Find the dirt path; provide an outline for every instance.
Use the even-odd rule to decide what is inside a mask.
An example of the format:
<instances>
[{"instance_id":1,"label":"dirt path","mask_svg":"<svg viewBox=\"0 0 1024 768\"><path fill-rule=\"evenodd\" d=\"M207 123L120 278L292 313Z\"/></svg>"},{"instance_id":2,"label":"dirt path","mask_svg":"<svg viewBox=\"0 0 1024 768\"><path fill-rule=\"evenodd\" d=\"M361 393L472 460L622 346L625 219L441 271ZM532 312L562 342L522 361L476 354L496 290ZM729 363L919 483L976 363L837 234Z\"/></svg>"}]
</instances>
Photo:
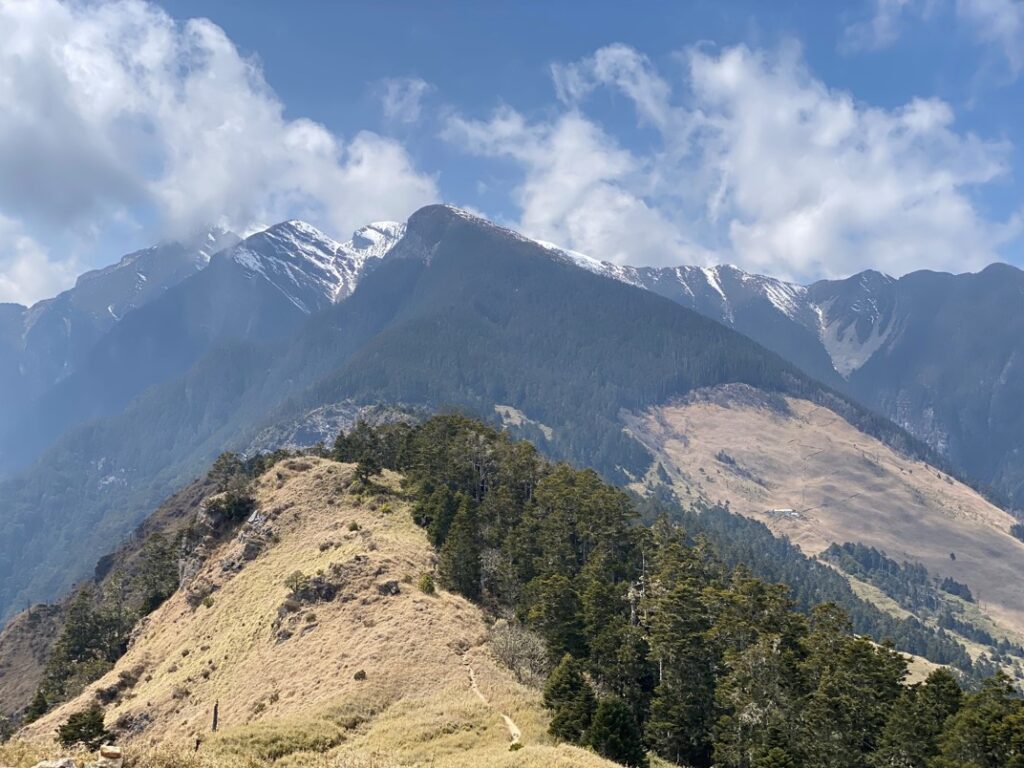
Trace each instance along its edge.
<instances>
[{"instance_id":1,"label":"dirt path","mask_svg":"<svg viewBox=\"0 0 1024 768\"><path fill-rule=\"evenodd\" d=\"M521 731L515 722L507 715L503 713L498 713L504 722L509 733L510 739L513 744L520 743L522 735ZM473 668L466 661L466 666L470 682L471 689L485 706L492 707L489 701L479 688Z\"/></svg>"}]
</instances>

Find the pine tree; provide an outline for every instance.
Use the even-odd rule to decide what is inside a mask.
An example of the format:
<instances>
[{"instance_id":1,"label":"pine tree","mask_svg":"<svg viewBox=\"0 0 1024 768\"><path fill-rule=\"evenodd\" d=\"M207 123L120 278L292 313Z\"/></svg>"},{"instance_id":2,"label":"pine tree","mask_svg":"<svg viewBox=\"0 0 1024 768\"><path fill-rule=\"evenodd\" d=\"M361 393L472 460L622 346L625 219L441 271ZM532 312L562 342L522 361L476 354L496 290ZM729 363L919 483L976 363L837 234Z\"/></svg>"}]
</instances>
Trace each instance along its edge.
<instances>
[{"instance_id":1,"label":"pine tree","mask_svg":"<svg viewBox=\"0 0 1024 768\"><path fill-rule=\"evenodd\" d=\"M579 597L570 578L566 575L557 574L546 577L535 578L527 587L527 601L530 607L527 616L529 625L542 636L546 642L553 661L566 653L579 658L587 656L586 641L582 624Z\"/></svg>"},{"instance_id":2,"label":"pine tree","mask_svg":"<svg viewBox=\"0 0 1024 768\"><path fill-rule=\"evenodd\" d=\"M727 672L720 680L716 690L716 702L723 713L716 724L715 764L732 768L748 768L766 761L777 761L780 745L785 745L791 753L795 752L799 739L800 710L805 692L796 657L780 636L766 635L740 653L731 655L727 660Z\"/></svg>"},{"instance_id":3,"label":"pine tree","mask_svg":"<svg viewBox=\"0 0 1024 768\"><path fill-rule=\"evenodd\" d=\"M591 724L596 706L594 695L590 685L584 676L582 664L567 653L549 676L543 694L543 705L552 711L552 718L549 731L556 739L578 744L585 743L586 733Z\"/></svg>"},{"instance_id":4,"label":"pine tree","mask_svg":"<svg viewBox=\"0 0 1024 768\"><path fill-rule=\"evenodd\" d=\"M623 765L646 768L648 761L643 745L640 730L628 705L617 697L603 697L599 701L587 734L588 743L600 755Z\"/></svg>"},{"instance_id":5,"label":"pine tree","mask_svg":"<svg viewBox=\"0 0 1024 768\"><path fill-rule=\"evenodd\" d=\"M816 689L811 695L804 710L804 725L803 748L811 764L823 768L863 768L868 765L868 758L876 749L893 706L900 694L902 681L906 673L906 659L885 648L878 648L866 639L841 635L835 622L827 626L819 626L811 637L816 648L808 662L810 667L820 672ZM833 658L820 658L817 653L832 652Z\"/></svg>"},{"instance_id":6,"label":"pine tree","mask_svg":"<svg viewBox=\"0 0 1024 768\"><path fill-rule=\"evenodd\" d=\"M439 554L439 574L446 587L470 599L478 599L480 595L480 547L476 515L467 497L463 497Z\"/></svg>"},{"instance_id":7,"label":"pine tree","mask_svg":"<svg viewBox=\"0 0 1024 768\"><path fill-rule=\"evenodd\" d=\"M173 594L179 583L178 556L178 543L158 532L147 537L140 554L140 564L138 578L138 587L141 594L141 602L140 609L143 614L151 613Z\"/></svg>"},{"instance_id":8,"label":"pine tree","mask_svg":"<svg viewBox=\"0 0 1024 768\"><path fill-rule=\"evenodd\" d=\"M649 604L650 618L649 641L652 658L657 665L658 683L654 692L645 729L646 740L659 755L670 761L699 768L710 765L712 751L711 734L714 711L714 652L707 646L705 635L710 624L696 584L684 581L666 589L662 587Z\"/></svg>"},{"instance_id":9,"label":"pine tree","mask_svg":"<svg viewBox=\"0 0 1024 768\"><path fill-rule=\"evenodd\" d=\"M939 754L929 768L1024 768L1024 704L1018 699L1012 681L1001 672L985 681L980 691L966 697L960 710L946 722L940 741Z\"/></svg>"},{"instance_id":10,"label":"pine tree","mask_svg":"<svg viewBox=\"0 0 1024 768\"><path fill-rule=\"evenodd\" d=\"M364 484L368 484L371 478L380 474L383 468L379 455L375 452L370 451L362 455L358 462L355 472L357 478Z\"/></svg>"},{"instance_id":11,"label":"pine tree","mask_svg":"<svg viewBox=\"0 0 1024 768\"><path fill-rule=\"evenodd\" d=\"M880 739L877 751L872 756L870 763L875 768L927 768L930 760L938 754L938 741L946 721L959 709L962 693L954 677L946 670L940 669L931 673L924 684L906 688L895 703Z\"/></svg>"},{"instance_id":12,"label":"pine tree","mask_svg":"<svg viewBox=\"0 0 1024 768\"><path fill-rule=\"evenodd\" d=\"M414 509L414 515L418 524L427 528L428 538L435 547L441 547L445 540L455 515L459 508L467 498L463 494L453 495L446 485L442 485L435 489L425 501Z\"/></svg>"},{"instance_id":13,"label":"pine tree","mask_svg":"<svg viewBox=\"0 0 1024 768\"><path fill-rule=\"evenodd\" d=\"M36 691L32 700L26 709L24 715L24 723L31 723L43 716L49 709L49 704L45 692L41 685Z\"/></svg>"},{"instance_id":14,"label":"pine tree","mask_svg":"<svg viewBox=\"0 0 1024 768\"><path fill-rule=\"evenodd\" d=\"M65 748L82 745L89 749L96 749L103 743L113 738L104 726L104 711L98 704L94 704L87 709L71 714L66 722L58 727L58 740Z\"/></svg>"}]
</instances>

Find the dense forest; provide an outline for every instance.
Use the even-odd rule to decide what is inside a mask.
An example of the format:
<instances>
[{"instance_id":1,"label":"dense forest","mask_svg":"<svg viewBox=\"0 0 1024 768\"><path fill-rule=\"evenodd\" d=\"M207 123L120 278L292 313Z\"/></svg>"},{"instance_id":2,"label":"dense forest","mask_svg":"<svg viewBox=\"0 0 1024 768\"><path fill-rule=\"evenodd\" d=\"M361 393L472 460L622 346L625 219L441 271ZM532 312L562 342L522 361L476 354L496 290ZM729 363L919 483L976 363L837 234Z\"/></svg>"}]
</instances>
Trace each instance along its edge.
<instances>
[{"instance_id":1,"label":"dense forest","mask_svg":"<svg viewBox=\"0 0 1024 768\"><path fill-rule=\"evenodd\" d=\"M855 635L848 614L831 602L799 613L787 587L758 579L743 565L729 565L705 535L696 535L664 516L643 527L636 504L593 472L544 461L531 446L459 416L443 416L418 425L358 426L335 442L334 457L359 464L358 474L369 484L382 467L402 471L416 518L438 550L440 583L498 613L507 615L544 640L551 668L543 693L555 738L588 746L626 765L646 765L647 749L682 766L875 768L895 766L930 768L1024 766L1024 707L1008 678L998 672L966 695L951 672L936 670L921 684L906 686L907 662L890 645Z\"/></svg>"}]
</instances>

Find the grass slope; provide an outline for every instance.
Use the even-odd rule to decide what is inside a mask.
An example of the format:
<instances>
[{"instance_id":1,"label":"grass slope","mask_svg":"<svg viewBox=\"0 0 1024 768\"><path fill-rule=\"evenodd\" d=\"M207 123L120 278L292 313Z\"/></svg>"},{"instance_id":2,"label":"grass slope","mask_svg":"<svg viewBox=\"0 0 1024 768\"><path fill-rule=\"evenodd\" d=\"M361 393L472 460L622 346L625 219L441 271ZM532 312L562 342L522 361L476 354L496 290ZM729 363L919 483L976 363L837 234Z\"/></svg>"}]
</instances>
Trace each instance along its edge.
<instances>
[{"instance_id":1,"label":"grass slope","mask_svg":"<svg viewBox=\"0 0 1024 768\"><path fill-rule=\"evenodd\" d=\"M1024 594L1020 592L1017 568L1024 554L1024 545L1008 533L1013 518L966 486L924 462L903 456L856 429L831 411L804 400L766 394L747 387L725 387L699 393L672 405L650 409L631 422L630 430L658 458L681 500L727 503L732 511L763 521L776 533L786 535L807 554L817 554L834 542L860 542L885 551L892 559L923 563L934 576L949 576L969 585L983 611L1015 636L1024 635Z\"/></svg>"},{"instance_id":2,"label":"grass slope","mask_svg":"<svg viewBox=\"0 0 1024 768\"><path fill-rule=\"evenodd\" d=\"M200 572L142 624L130 649L109 675L93 684L83 695L28 727L21 736L40 747L0 753L0 763L30 764L31 757L55 749L46 744L57 725L131 670L139 681L107 709L107 725L127 729L128 752L140 765L523 766L612 766L583 750L551 744L539 692L519 684L489 656L484 614L465 599L443 592L428 596L413 585L420 575L433 569L434 554L397 493L398 476L388 473L381 493L354 495L350 490L352 466L307 457L282 462L258 480L259 513L234 538L211 552ZM311 576L321 570L336 584L340 594L331 600L282 611L290 593L284 582L297 570ZM212 707L218 703L220 730L210 733ZM190 605L189 595L210 594L206 604ZM387 583L398 582L399 594L388 594ZM200 739L198 754L181 763ZM515 735L523 748L509 750Z\"/></svg>"}]
</instances>

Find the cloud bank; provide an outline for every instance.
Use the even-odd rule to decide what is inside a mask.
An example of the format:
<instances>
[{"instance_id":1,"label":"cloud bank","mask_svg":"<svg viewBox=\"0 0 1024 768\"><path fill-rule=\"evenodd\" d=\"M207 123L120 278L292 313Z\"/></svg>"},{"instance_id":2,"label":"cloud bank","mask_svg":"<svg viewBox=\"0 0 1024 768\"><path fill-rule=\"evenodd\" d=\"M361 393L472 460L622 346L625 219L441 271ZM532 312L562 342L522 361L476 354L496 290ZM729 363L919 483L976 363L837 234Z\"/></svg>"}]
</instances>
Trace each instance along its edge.
<instances>
[{"instance_id":1,"label":"cloud bank","mask_svg":"<svg viewBox=\"0 0 1024 768\"><path fill-rule=\"evenodd\" d=\"M959 271L979 267L996 258L998 248L1018 233L1017 224L986 221L972 201L971 189L1005 174L1009 146L957 131L951 106L937 99L916 99L891 110L862 105L847 93L830 89L807 69L795 44L771 53L739 46L717 50L695 47L678 55L679 77L667 79L638 50L615 44L582 60L553 67L554 88L565 108L549 120L531 122L507 105L484 120L452 116L445 131L450 140L481 156L512 158L521 168L522 181L514 191L524 232L610 261L652 264L731 261L746 269L802 280L845 275L870 266L898 274L922 267ZM623 96L634 106L638 127L655 133L652 150L642 154L624 148L587 112L588 100L601 88Z\"/></svg>"}]
</instances>

